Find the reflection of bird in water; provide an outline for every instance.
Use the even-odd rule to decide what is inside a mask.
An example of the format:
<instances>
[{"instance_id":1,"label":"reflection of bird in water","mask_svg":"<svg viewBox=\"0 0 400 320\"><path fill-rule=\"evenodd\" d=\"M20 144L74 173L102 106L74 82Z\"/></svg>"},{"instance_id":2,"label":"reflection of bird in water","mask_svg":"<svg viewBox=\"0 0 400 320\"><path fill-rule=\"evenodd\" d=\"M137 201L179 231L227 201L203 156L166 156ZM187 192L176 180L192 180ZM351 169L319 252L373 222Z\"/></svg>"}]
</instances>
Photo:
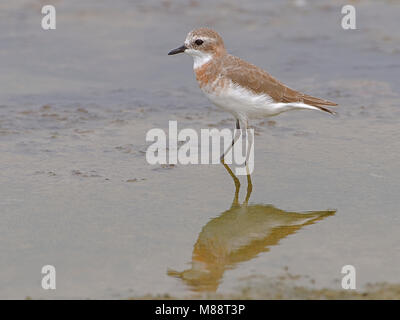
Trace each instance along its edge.
<instances>
[{"instance_id":1,"label":"reflection of bird in water","mask_svg":"<svg viewBox=\"0 0 400 320\"><path fill-rule=\"evenodd\" d=\"M254 259L259 253L269 251L270 247L278 244L280 240L297 231L303 227L312 224L329 216L334 215L336 211L316 211L304 213L290 212L278 209L271 205L247 205L252 189L250 176L248 176L248 186L246 198L243 204L239 204L238 198L240 183L234 179L236 187L235 196L231 207L219 216L209 221L202 229L194 246L192 257L191 268L180 272L169 270L168 275L180 278L194 291L216 291L225 271L234 268L239 263ZM232 173L230 169L226 166L228 172Z\"/></svg>"}]
</instances>

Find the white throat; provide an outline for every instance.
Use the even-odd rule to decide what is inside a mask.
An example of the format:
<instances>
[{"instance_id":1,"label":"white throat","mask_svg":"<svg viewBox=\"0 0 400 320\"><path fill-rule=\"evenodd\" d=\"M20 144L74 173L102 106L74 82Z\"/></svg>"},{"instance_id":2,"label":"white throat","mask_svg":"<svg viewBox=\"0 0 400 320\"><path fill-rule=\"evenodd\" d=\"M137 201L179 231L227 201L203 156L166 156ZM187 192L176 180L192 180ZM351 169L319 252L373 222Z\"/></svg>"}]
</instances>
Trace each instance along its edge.
<instances>
[{"instance_id":1,"label":"white throat","mask_svg":"<svg viewBox=\"0 0 400 320\"><path fill-rule=\"evenodd\" d=\"M198 50L190 49L186 49L185 52L193 57L194 65L193 63L193 68L195 69L199 68L209 61L213 58L213 55L212 54L203 52Z\"/></svg>"},{"instance_id":2,"label":"white throat","mask_svg":"<svg viewBox=\"0 0 400 320\"><path fill-rule=\"evenodd\" d=\"M201 56L193 56L194 64L193 63L193 68L195 69L199 68L208 62L212 59L212 55L210 54L205 54Z\"/></svg>"}]
</instances>

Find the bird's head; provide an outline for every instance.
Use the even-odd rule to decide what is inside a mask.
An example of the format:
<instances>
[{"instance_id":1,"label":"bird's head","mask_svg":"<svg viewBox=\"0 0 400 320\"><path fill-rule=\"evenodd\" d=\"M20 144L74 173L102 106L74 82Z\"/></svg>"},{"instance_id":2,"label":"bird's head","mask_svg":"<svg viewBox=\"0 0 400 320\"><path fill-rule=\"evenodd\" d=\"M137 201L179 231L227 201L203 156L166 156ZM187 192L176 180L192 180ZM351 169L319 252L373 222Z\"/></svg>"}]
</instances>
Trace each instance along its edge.
<instances>
[{"instance_id":1,"label":"bird's head","mask_svg":"<svg viewBox=\"0 0 400 320\"><path fill-rule=\"evenodd\" d=\"M194 60L194 68L199 67L213 58L221 56L227 53L226 52L222 38L218 33L211 29L207 28L200 28L189 32L187 36L183 45L169 52L168 55L172 55L184 52L192 56Z\"/></svg>"}]
</instances>

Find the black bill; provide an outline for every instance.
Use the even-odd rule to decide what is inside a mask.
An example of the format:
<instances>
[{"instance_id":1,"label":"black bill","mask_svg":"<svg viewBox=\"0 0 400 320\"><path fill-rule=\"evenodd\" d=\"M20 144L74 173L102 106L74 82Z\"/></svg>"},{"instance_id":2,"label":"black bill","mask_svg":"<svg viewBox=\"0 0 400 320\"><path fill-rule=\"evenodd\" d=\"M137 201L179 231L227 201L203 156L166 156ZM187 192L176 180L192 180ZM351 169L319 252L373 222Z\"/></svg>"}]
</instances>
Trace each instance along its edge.
<instances>
[{"instance_id":1,"label":"black bill","mask_svg":"<svg viewBox=\"0 0 400 320\"><path fill-rule=\"evenodd\" d=\"M168 54L169 55L173 55L175 54L182 53L188 48L184 45L183 45L179 47L170 51Z\"/></svg>"}]
</instances>

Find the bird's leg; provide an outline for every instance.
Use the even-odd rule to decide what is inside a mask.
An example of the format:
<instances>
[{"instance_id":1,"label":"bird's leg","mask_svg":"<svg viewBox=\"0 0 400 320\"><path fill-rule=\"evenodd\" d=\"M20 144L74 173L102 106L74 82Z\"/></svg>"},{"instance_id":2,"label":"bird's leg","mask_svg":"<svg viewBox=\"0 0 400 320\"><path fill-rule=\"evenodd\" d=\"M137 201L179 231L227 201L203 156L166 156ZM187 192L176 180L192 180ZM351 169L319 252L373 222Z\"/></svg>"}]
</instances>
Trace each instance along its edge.
<instances>
[{"instance_id":1,"label":"bird's leg","mask_svg":"<svg viewBox=\"0 0 400 320\"><path fill-rule=\"evenodd\" d=\"M247 205L253 188L252 183L251 176L248 165L250 154L251 149L253 145L253 136L252 131L248 129L248 123L245 123L247 141L248 141L247 149L246 154L246 159L245 163L247 175L247 191L245 199L243 203L243 205Z\"/></svg>"},{"instance_id":2,"label":"bird's leg","mask_svg":"<svg viewBox=\"0 0 400 320\"><path fill-rule=\"evenodd\" d=\"M248 182L246 197L245 196L245 201L242 203L245 205L247 205L251 194L252 192L253 187L252 185L251 176L249 173L247 176L247 184Z\"/></svg>"},{"instance_id":3,"label":"bird's leg","mask_svg":"<svg viewBox=\"0 0 400 320\"><path fill-rule=\"evenodd\" d=\"M239 205L238 197L239 197L240 186L240 182L236 175L235 175L226 163L225 164L224 158L225 156L231 149L240 136L240 132L238 131L240 128L240 124L238 118L236 121L236 127L235 134L232 140L231 144L221 157L221 161L227 171L232 178L234 182L235 186L235 193L233 201L232 206L236 206Z\"/></svg>"},{"instance_id":4,"label":"bird's leg","mask_svg":"<svg viewBox=\"0 0 400 320\"><path fill-rule=\"evenodd\" d=\"M232 204L232 208L233 206L237 206L239 205L238 196L239 198L240 182L239 180L229 167L228 165L223 162L222 163L232 178L234 182L235 186L235 193L234 198Z\"/></svg>"},{"instance_id":5,"label":"bird's leg","mask_svg":"<svg viewBox=\"0 0 400 320\"><path fill-rule=\"evenodd\" d=\"M248 129L246 127L246 135L248 143L247 148L246 155L246 159L245 163L247 172L249 175L248 160L249 162L250 152L254 142L254 138L252 132Z\"/></svg>"},{"instance_id":6,"label":"bird's leg","mask_svg":"<svg viewBox=\"0 0 400 320\"><path fill-rule=\"evenodd\" d=\"M236 121L236 129L238 130L234 130L234 136L231 144L223 154L220 159L223 164L225 163L224 160L225 155L230 151L237 140L239 139L240 135L239 128L240 130L240 123L238 119Z\"/></svg>"}]
</instances>

